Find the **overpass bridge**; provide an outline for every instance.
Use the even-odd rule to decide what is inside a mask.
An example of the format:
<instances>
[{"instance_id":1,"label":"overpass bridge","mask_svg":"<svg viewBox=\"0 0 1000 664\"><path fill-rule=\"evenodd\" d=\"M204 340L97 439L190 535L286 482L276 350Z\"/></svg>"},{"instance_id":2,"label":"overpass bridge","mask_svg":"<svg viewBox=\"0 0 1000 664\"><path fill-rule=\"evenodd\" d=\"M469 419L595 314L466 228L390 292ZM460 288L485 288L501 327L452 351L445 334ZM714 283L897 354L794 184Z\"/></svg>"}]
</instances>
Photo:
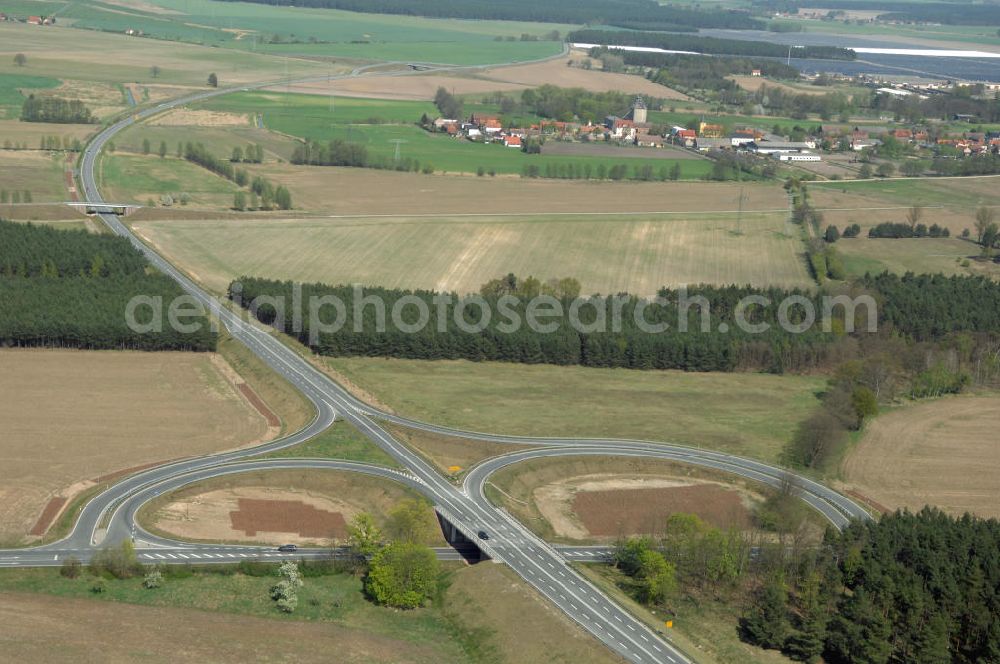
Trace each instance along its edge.
<instances>
[{"instance_id":1,"label":"overpass bridge","mask_svg":"<svg viewBox=\"0 0 1000 664\"><path fill-rule=\"evenodd\" d=\"M144 206L139 205L129 204L98 202L83 201L79 202L66 202L66 206L82 209L87 215L112 214L119 216L125 216L134 210L139 209Z\"/></svg>"}]
</instances>

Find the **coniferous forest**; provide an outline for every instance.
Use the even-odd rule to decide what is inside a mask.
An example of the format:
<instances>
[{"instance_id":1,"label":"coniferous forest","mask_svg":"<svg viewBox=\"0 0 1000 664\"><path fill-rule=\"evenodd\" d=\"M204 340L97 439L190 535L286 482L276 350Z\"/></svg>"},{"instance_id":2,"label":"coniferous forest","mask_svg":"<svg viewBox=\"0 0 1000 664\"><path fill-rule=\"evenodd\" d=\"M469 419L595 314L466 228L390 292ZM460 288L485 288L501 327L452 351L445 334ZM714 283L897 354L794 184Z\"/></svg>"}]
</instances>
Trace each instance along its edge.
<instances>
[{"instance_id":1,"label":"coniferous forest","mask_svg":"<svg viewBox=\"0 0 1000 664\"><path fill-rule=\"evenodd\" d=\"M482 308L455 294L441 316L446 325L442 332L437 324L436 292L366 288L363 295L383 301L386 325L377 331L377 308L369 304L357 309L362 314L356 323L353 287L301 284L302 325L297 337L320 354L336 356L373 356L415 359L460 359L644 369L679 369L691 371L759 370L772 372L803 371L826 367L850 359L867 337L900 338L920 350L920 343L931 349L950 346L958 334L967 335L972 346L1000 331L1000 285L985 278L885 274L861 278L849 286L852 295L869 295L877 303L878 333L866 333L867 307L861 306L855 312L856 332L847 334L843 307L833 307L828 332L822 328L822 294L776 288L700 286L690 288L686 296L704 298L710 313L703 331L702 310L697 304L686 308L687 332L680 331L679 293L665 288L658 294L667 304L654 303L628 295L620 306L613 298L595 296L577 310L581 324L574 328L569 320L570 298L561 299L562 315L543 319L552 329L539 333L522 324L517 331L504 331L505 317L497 314L499 292L483 292L482 297L494 314L481 332L463 331L454 319L457 306L468 325L479 323ZM308 301L330 295L345 303L345 322L336 333L310 334ZM787 331L778 324L778 303L792 295L810 300L818 317L806 331ZM394 328L389 314L397 302L415 297L425 302L432 320L415 333ZM258 296L271 296L293 303L293 283L243 276L241 304L247 307ZM765 297L773 306L747 308L744 313L748 323L769 325L767 332L750 334L734 324L737 305L743 298L756 295ZM266 304L254 313L259 319L291 333L295 314L289 305L283 313ZM636 309L649 324L667 324L667 329L650 334L636 323ZM400 306L401 317L408 326L418 321L416 306ZM509 309L520 322L526 320L526 297ZM326 325L335 321L337 312L329 306L317 318ZM802 323L803 309L794 306L787 311L792 324ZM610 329L619 307L620 331ZM609 325L590 328L598 321L600 311Z\"/></svg>"},{"instance_id":2,"label":"coniferous forest","mask_svg":"<svg viewBox=\"0 0 1000 664\"><path fill-rule=\"evenodd\" d=\"M43 226L0 221L0 346L36 346L93 349L180 350L210 351L216 348L216 335L211 332L206 316L181 319L185 323L200 323L200 332L184 333L171 330L165 311L172 299L184 293L171 278L152 270L145 258L124 238L78 231L59 230ZM162 298L162 331L135 332L126 325L126 310L131 299L138 295ZM141 324L151 320L150 307L139 307L135 317Z\"/></svg>"}]
</instances>

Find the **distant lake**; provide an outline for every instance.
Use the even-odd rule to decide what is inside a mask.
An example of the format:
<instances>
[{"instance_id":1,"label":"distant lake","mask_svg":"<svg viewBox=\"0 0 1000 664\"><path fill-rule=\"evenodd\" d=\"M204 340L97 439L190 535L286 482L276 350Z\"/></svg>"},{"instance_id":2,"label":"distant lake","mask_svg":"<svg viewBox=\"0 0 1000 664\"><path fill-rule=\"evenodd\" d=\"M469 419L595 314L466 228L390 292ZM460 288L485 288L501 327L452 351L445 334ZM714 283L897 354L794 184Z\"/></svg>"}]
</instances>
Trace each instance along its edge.
<instances>
[{"instance_id":1,"label":"distant lake","mask_svg":"<svg viewBox=\"0 0 1000 664\"><path fill-rule=\"evenodd\" d=\"M791 64L806 73L826 72L847 75L870 74L895 75L936 79L961 79L977 81L1000 81L1000 59L985 57L943 57L927 55L907 55L876 53L859 53L856 61L815 60L791 58ZM701 35L721 38L760 41L786 45L833 46L848 48L905 49L937 50L921 45L908 45L902 42L882 40L874 37L862 37L822 33L774 33L765 31L705 29L698 31Z\"/></svg>"}]
</instances>

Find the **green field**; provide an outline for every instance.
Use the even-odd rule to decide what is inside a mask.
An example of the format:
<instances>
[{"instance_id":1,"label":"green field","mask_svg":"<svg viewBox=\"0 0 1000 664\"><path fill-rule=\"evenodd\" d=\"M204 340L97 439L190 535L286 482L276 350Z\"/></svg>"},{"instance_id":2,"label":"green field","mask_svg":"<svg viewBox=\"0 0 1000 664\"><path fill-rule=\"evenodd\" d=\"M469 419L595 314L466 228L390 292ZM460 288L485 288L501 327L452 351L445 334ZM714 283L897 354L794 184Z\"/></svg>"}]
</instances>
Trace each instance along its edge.
<instances>
[{"instance_id":1,"label":"green field","mask_svg":"<svg viewBox=\"0 0 1000 664\"><path fill-rule=\"evenodd\" d=\"M627 157L565 156L545 155L529 155L498 143L482 144L425 131L416 125L424 113L434 117L437 113L432 103L360 99L337 99L331 112L329 99L310 95L255 92L238 94L202 103L198 108L245 113L260 113L267 128L295 136L321 141L339 139L364 144L371 156L394 157L396 141L402 141L400 156L419 160L421 164L431 164L436 171L474 173L480 167L500 173L520 174L526 165L535 165L544 171L546 165L575 164L591 167L595 173L600 164L609 167L625 162L631 169L651 165L655 173L680 163L682 179L700 178L711 170L712 162L701 159L673 159ZM368 123L369 119L378 119L392 124Z\"/></svg>"},{"instance_id":2,"label":"green field","mask_svg":"<svg viewBox=\"0 0 1000 664\"><path fill-rule=\"evenodd\" d=\"M984 274L995 278L1000 277L1000 267L995 263L976 260L980 253L980 247L971 242L955 238L939 239L924 238L916 239L877 239L859 238L855 240L842 240L836 245L844 260L844 265L849 276L861 276L867 272L875 274L885 271L901 274L908 272L921 273L941 273L948 275Z\"/></svg>"},{"instance_id":3,"label":"green field","mask_svg":"<svg viewBox=\"0 0 1000 664\"><path fill-rule=\"evenodd\" d=\"M33 26L15 23L0 23L0 74L41 76L82 81L96 81L116 85L127 82L173 86L178 85L204 87L209 72L216 72L221 85L284 78L287 70L289 76L321 75L343 71L347 66L295 58L285 58L228 49L216 48L108 33L96 34L92 31L67 28L61 23L56 26ZM28 59L25 67L18 67L12 62L15 53L24 53ZM160 74L154 78L151 72L153 65L160 68Z\"/></svg>"},{"instance_id":4,"label":"green field","mask_svg":"<svg viewBox=\"0 0 1000 664\"><path fill-rule=\"evenodd\" d=\"M377 60L407 60L468 65L530 60L557 54L562 46L556 42L493 41L497 37L519 37L524 33L540 36L554 29L565 32L576 26L504 21L468 21L392 15L375 15L335 10L282 7L245 3L219 3L208 0L154 0L154 4L168 11L155 12L139 7L90 1L74 3L60 15L60 20L76 27L115 32L136 29L158 39L175 40L241 50L308 57L338 57Z\"/></svg>"},{"instance_id":5,"label":"green field","mask_svg":"<svg viewBox=\"0 0 1000 664\"><path fill-rule=\"evenodd\" d=\"M0 74L0 117L15 118L19 117L25 95L20 91L36 89L49 89L57 87L61 82L57 79L49 77L24 74Z\"/></svg>"},{"instance_id":6,"label":"green field","mask_svg":"<svg viewBox=\"0 0 1000 664\"><path fill-rule=\"evenodd\" d=\"M145 204L151 198L158 202L161 195L170 195L177 201L174 205L180 205L178 198L181 193L190 195L190 205L227 206L232 204L234 194L238 189L236 185L190 162L170 156L164 159L157 156L112 155L104 156L100 163L99 178L111 197L121 202L134 202Z\"/></svg>"},{"instance_id":7,"label":"green field","mask_svg":"<svg viewBox=\"0 0 1000 664\"><path fill-rule=\"evenodd\" d=\"M809 186L830 190L841 190L849 194L855 194L861 199L876 197L903 205L940 206L955 208L968 208L983 205L995 206L1000 205L1000 176L979 176L981 177L941 178L909 178L878 180L813 183Z\"/></svg>"},{"instance_id":8,"label":"green field","mask_svg":"<svg viewBox=\"0 0 1000 664\"><path fill-rule=\"evenodd\" d=\"M662 372L449 361L418 361L359 358L324 358L331 367L402 414L435 423L473 430L525 435L635 438L691 445L776 462L785 443L791 438L796 425L807 417L819 403L816 395L826 383L822 377Z\"/></svg>"},{"instance_id":9,"label":"green field","mask_svg":"<svg viewBox=\"0 0 1000 664\"><path fill-rule=\"evenodd\" d=\"M320 458L341 459L392 467L400 467L396 461L364 435L342 420L338 420L322 433L298 445L264 455L262 458Z\"/></svg>"},{"instance_id":10,"label":"green field","mask_svg":"<svg viewBox=\"0 0 1000 664\"><path fill-rule=\"evenodd\" d=\"M418 218L179 221L136 221L133 227L179 264L194 272L208 287L222 292L234 277L249 275L295 280L473 292L490 279L509 272L547 279L571 275L581 281L585 293L614 293L624 291L651 297L663 286L700 283L769 285L808 288L811 282L802 259L800 239L784 232L786 214L745 214L738 231L736 214L656 217L460 217L441 220Z\"/></svg>"},{"instance_id":11,"label":"green field","mask_svg":"<svg viewBox=\"0 0 1000 664\"><path fill-rule=\"evenodd\" d=\"M121 152L141 153L144 140L149 140L153 153L157 151L161 141L167 142L169 156L175 156L178 143L201 143L215 154L228 158L234 147L246 148L248 144L260 144L265 150L265 161L274 161L287 158L295 144L295 140L266 130L248 125L234 126L191 126L153 125L144 123L129 127L115 137L116 151Z\"/></svg>"}]
</instances>

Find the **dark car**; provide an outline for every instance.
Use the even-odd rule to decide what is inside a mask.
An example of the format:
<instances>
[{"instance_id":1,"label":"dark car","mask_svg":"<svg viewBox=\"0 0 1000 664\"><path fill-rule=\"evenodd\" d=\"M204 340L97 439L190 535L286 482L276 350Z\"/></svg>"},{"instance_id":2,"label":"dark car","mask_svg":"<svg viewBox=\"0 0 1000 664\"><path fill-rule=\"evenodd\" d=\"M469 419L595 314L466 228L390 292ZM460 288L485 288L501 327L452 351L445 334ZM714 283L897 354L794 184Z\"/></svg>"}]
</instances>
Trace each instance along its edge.
<instances>
[{"instance_id":1,"label":"dark car","mask_svg":"<svg viewBox=\"0 0 1000 664\"><path fill-rule=\"evenodd\" d=\"M483 540L488 540L489 538L489 534L484 530L480 530L478 533L478 537Z\"/></svg>"},{"instance_id":2,"label":"dark car","mask_svg":"<svg viewBox=\"0 0 1000 664\"><path fill-rule=\"evenodd\" d=\"M298 549L297 545L293 544L286 544L279 546L277 550L280 552L296 552Z\"/></svg>"}]
</instances>

